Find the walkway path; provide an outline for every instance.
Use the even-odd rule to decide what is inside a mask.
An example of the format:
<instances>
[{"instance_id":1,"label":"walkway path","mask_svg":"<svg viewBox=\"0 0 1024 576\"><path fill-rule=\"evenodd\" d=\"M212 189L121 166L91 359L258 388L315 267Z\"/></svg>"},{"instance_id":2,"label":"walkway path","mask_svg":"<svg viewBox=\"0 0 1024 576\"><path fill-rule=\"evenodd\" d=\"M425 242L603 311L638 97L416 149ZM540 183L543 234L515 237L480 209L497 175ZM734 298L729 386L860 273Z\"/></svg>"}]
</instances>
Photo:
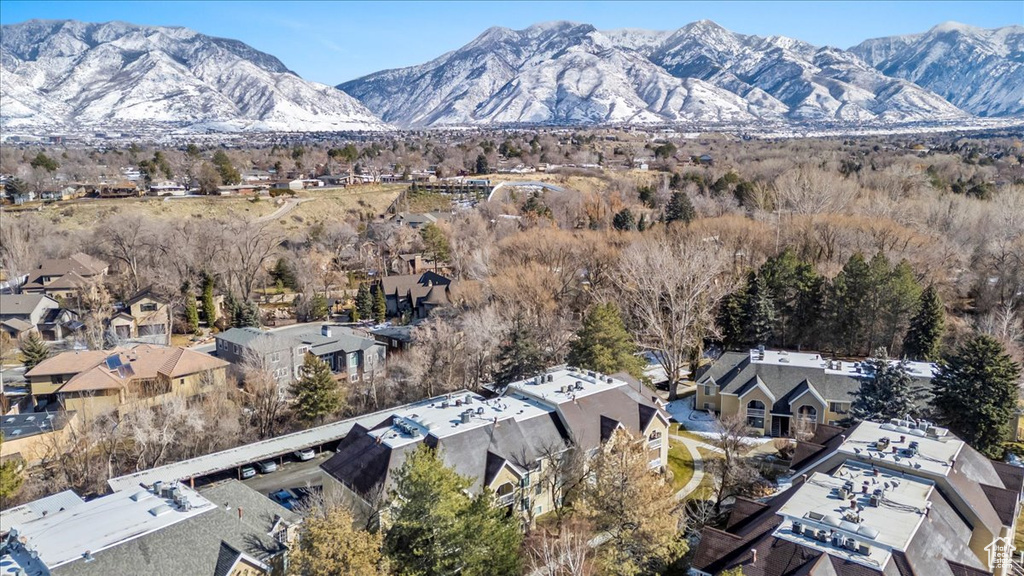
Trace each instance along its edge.
<instances>
[{"instance_id":1,"label":"walkway path","mask_svg":"<svg viewBox=\"0 0 1024 576\"><path fill-rule=\"evenodd\" d=\"M676 435L670 435L670 439L679 442L689 451L693 464L693 475L686 485L677 492L675 496L677 500L683 500L697 489L703 480L705 474L703 459L697 447L699 447L709 450L715 450L716 448L703 442L699 442L688 437Z\"/></svg>"}]
</instances>

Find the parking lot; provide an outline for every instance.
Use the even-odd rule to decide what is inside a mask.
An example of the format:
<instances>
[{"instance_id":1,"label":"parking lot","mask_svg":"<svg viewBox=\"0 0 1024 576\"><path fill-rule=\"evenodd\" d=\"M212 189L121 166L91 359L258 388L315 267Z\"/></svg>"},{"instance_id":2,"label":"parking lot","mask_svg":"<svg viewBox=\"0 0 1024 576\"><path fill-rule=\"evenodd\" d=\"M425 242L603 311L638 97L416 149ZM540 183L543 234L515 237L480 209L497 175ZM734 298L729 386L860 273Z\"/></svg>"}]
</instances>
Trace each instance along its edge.
<instances>
[{"instance_id":1,"label":"parking lot","mask_svg":"<svg viewBox=\"0 0 1024 576\"><path fill-rule=\"evenodd\" d=\"M281 489L289 489L304 488L308 486L318 486L322 485L319 465L331 456L334 452L324 451L313 459L305 462L297 462L294 458L288 457L284 459L284 465L280 464L277 471L266 474L257 474L255 477L242 481L249 487L265 495Z\"/></svg>"}]
</instances>

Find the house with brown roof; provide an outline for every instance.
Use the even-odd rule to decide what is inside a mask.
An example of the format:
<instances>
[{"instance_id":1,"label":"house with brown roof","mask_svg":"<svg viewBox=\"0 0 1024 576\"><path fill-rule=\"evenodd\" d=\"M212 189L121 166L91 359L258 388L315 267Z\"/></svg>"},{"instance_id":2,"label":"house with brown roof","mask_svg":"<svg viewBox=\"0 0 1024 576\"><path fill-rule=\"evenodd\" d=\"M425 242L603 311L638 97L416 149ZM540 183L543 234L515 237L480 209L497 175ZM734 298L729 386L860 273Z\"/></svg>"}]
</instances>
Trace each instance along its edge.
<instances>
[{"instance_id":1,"label":"house with brown roof","mask_svg":"<svg viewBox=\"0 0 1024 576\"><path fill-rule=\"evenodd\" d=\"M1024 488L1024 469L988 459L946 430L923 421L894 421L882 423L865 421L846 429L820 424L811 440L798 444L791 469L792 486L765 503L738 498L723 528L705 528L695 554L690 574L708 576L739 568L746 576L778 576L804 574L811 576L974 576L1007 574L1010 568L991 565L988 551L998 539L1013 538Z\"/></svg>"},{"instance_id":2,"label":"house with brown roof","mask_svg":"<svg viewBox=\"0 0 1024 576\"><path fill-rule=\"evenodd\" d=\"M155 293L151 286L141 290L121 305L114 316L109 319L109 328L112 332L112 336L119 342L138 342L168 346L171 342L171 308L169 303L162 297Z\"/></svg>"},{"instance_id":3,"label":"house with brown roof","mask_svg":"<svg viewBox=\"0 0 1024 576\"><path fill-rule=\"evenodd\" d=\"M45 294L57 299L62 298L66 299L71 298L78 294L80 290L91 287L108 273L109 265L103 261L83 253L76 253L68 258L44 260L36 270L29 274L29 281L21 287L22 293Z\"/></svg>"},{"instance_id":4,"label":"house with brown roof","mask_svg":"<svg viewBox=\"0 0 1024 576\"><path fill-rule=\"evenodd\" d=\"M473 290L473 283L462 281L454 281L433 271L427 271L419 274L386 276L380 279L377 287L384 290L387 312L388 317L396 317L407 315L412 319L426 318L432 310L438 307L461 303Z\"/></svg>"},{"instance_id":5,"label":"house with brown roof","mask_svg":"<svg viewBox=\"0 0 1024 576\"><path fill-rule=\"evenodd\" d=\"M341 442L334 456L322 464L325 491L361 506L363 512L372 512L373 499L391 488L393 476L409 454L423 444L437 450L442 460L461 474L473 479L472 494L488 489L495 493L495 505L508 508L510 512L534 519L552 510L554 501L560 497L544 479L553 473L552 462L572 444L591 456L618 431L629 431L648 451L650 468L662 470L668 460L668 416L657 403L622 379L560 366L536 377L509 385L501 395L490 399L466 390L400 407L368 427L357 424Z\"/></svg>"},{"instance_id":6,"label":"house with brown roof","mask_svg":"<svg viewBox=\"0 0 1024 576\"><path fill-rule=\"evenodd\" d=\"M67 351L45 360L26 373L33 402L37 405L59 404L63 409L79 411L90 414L115 410L126 404L158 405L173 396L191 397L203 394L226 385L226 372L229 362L187 348L140 345L130 349L118 349L107 351Z\"/></svg>"},{"instance_id":7,"label":"house with brown roof","mask_svg":"<svg viewBox=\"0 0 1024 576\"><path fill-rule=\"evenodd\" d=\"M144 195L145 190L139 187L136 182L125 180L125 181L102 183L97 187L97 193L100 198L115 198L140 197Z\"/></svg>"}]
</instances>

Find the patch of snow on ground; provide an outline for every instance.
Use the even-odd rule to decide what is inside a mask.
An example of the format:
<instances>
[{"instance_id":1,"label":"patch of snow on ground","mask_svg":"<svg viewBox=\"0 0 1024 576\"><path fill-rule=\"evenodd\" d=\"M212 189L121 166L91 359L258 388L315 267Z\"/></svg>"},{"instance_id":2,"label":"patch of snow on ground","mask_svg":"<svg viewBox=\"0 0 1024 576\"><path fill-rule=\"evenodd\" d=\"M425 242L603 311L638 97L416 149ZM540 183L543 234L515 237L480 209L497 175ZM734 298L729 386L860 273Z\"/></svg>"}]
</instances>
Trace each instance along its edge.
<instances>
[{"instance_id":1,"label":"patch of snow on ground","mask_svg":"<svg viewBox=\"0 0 1024 576\"><path fill-rule=\"evenodd\" d=\"M717 417L708 411L695 409L694 404L696 400L696 395L674 401L667 404L666 409L673 418L687 430L710 441L718 438L719 434L716 430ZM749 445L759 445L773 441L771 437L748 437L745 442Z\"/></svg>"}]
</instances>

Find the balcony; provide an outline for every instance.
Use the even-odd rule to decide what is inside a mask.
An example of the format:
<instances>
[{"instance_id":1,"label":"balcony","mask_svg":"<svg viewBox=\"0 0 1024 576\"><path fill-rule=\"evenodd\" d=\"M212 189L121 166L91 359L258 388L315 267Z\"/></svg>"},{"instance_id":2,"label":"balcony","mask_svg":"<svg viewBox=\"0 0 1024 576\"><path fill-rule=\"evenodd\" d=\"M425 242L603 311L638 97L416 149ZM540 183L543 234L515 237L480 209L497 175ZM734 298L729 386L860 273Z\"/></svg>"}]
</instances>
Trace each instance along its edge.
<instances>
[{"instance_id":1,"label":"balcony","mask_svg":"<svg viewBox=\"0 0 1024 576\"><path fill-rule=\"evenodd\" d=\"M508 493L510 494L500 495L496 497L496 506L501 507L505 507L513 505L515 498L515 493Z\"/></svg>"}]
</instances>

